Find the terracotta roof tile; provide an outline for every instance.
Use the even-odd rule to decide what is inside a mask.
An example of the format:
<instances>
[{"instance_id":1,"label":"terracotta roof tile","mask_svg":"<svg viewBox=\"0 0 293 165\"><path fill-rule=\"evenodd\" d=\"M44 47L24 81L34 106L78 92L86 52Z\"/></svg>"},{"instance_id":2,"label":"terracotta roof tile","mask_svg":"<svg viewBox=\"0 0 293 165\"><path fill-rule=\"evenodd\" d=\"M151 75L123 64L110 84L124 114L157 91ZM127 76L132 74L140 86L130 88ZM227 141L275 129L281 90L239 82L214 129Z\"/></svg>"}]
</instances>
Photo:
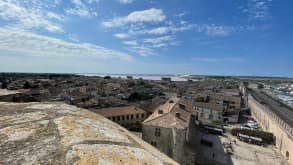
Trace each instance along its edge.
<instances>
[{"instance_id":1,"label":"terracotta roof tile","mask_svg":"<svg viewBox=\"0 0 293 165\"><path fill-rule=\"evenodd\" d=\"M155 111L154 114L144 121L144 124L168 128L174 128L184 129L188 127L189 123L190 116L192 113L192 100L190 99L177 99L172 98L169 100ZM159 110L163 110L163 114L158 114ZM169 102L171 101L172 103Z\"/></svg>"}]
</instances>

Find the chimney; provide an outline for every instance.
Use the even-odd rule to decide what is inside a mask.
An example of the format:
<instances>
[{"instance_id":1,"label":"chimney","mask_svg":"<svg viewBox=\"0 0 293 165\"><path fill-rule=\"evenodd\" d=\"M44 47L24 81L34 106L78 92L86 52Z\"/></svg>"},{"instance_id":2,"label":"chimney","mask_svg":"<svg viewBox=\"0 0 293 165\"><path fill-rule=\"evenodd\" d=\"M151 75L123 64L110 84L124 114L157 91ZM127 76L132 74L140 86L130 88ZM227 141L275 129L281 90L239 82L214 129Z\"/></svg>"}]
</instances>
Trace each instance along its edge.
<instances>
[{"instance_id":1,"label":"chimney","mask_svg":"<svg viewBox=\"0 0 293 165\"><path fill-rule=\"evenodd\" d=\"M159 109L158 112L158 114L163 114L163 110Z\"/></svg>"},{"instance_id":2,"label":"chimney","mask_svg":"<svg viewBox=\"0 0 293 165\"><path fill-rule=\"evenodd\" d=\"M177 111L175 115L177 118L181 118L180 117L181 114L178 112Z\"/></svg>"}]
</instances>

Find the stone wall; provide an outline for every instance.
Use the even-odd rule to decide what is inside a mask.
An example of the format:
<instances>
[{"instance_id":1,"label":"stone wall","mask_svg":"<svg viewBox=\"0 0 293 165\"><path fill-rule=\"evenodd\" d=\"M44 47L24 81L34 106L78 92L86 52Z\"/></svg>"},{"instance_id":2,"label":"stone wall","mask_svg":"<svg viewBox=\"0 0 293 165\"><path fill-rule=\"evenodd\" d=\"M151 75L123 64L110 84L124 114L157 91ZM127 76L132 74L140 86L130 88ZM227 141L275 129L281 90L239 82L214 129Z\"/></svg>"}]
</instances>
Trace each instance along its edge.
<instances>
[{"instance_id":1,"label":"stone wall","mask_svg":"<svg viewBox=\"0 0 293 165\"><path fill-rule=\"evenodd\" d=\"M184 149L184 145L186 141L186 130L184 129L180 129L172 128L172 132L174 140L172 141L174 142L173 147L173 159L180 163L181 165L183 160L184 159L184 155L182 155Z\"/></svg>"},{"instance_id":2,"label":"stone wall","mask_svg":"<svg viewBox=\"0 0 293 165\"><path fill-rule=\"evenodd\" d=\"M199 112L198 113L198 120L204 123L205 124L209 124L215 122L221 122L219 123L223 122L222 113L218 111L209 109L207 108L197 107ZM211 119L210 116L210 115L212 115Z\"/></svg>"},{"instance_id":3,"label":"stone wall","mask_svg":"<svg viewBox=\"0 0 293 165\"><path fill-rule=\"evenodd\" d=\"M248 105L251 110L252 115L255 119L260 125L264 131L272 132L274 135L276 139L276 146L281 153L288 161L291 165L293 165L293 138L292 134L293 132L293 128L290 127L284 122L276 115L265 106L256 101L253 97L249 95L248 98Z\"/></svg>"},{"instance_id":4,"label":"stone wall","mask_svg":"<svg viewBox=\"0 0 293 165\"><path fill-rule=\"evenodd\" d=\"M143 124L143 130L142 139L149 143L150 144L156 144L155 147L159 150L175 160L176 161L180 163L183 159L183 154L184 148L183 148L186 141L186 129L166 128L152 126ZM156 136L155 131L156 128L160 128L160 136Z\"/></svg>"},{"instance_id":5,"label":"stone wall","mask_svg":"<svg viewBox=\"0 0 293 165\"><path fill-rule=\"evenodd\" d=\"M173 156L173 143L172 132L170 129L166 128L160 128L160 136L156 136L155 133L155 128L158 128L153 126L143 124L142 129L143 129L142 134L142 139L150 144L156 143L156 146L154 146L162 152L166 154L170 157L172 158Z\"/></svg>"}]
</instances>

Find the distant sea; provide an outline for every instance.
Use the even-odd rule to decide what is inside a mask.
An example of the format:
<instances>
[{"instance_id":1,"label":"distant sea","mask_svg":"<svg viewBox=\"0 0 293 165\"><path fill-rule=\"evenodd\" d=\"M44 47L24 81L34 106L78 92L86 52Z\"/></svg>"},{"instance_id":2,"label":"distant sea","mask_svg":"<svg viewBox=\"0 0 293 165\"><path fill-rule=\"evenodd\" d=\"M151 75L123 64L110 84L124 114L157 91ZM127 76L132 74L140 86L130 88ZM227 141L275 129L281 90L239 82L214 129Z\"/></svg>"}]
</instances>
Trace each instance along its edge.
<instances>
[{"instance_id":1,"label":"distant sea","mask_svg":"<svg viewBox=\"0 0 293 165\"><path fill-rule=\"evenodd\" d=\"M162 77L170 77L171 79L171 81L186 81L189 79L185 78L189 75L181 75L159 74L107 74L89 73L81 73L76 75L87 76L91 76L89 77L96 76L101 76L99 77L109 76L117 78L120 78L118 77L125 79L128 77L126 76L132 76L133 79L153 80L157 81L162 79Z\"/></svg>"}]
</instances>

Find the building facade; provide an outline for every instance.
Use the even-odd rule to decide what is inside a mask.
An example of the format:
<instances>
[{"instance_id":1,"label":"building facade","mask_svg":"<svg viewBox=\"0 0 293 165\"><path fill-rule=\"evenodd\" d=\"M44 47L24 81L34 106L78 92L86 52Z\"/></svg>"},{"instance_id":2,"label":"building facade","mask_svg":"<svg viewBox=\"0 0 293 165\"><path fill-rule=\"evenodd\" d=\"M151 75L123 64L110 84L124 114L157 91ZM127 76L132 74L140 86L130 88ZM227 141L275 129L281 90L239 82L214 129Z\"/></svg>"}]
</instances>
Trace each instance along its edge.
<instances>
[{"instance_id":1,"label":"building facade","mask_svg":"<svg viewBox=\"0 0 293 165\"><path fill-rule=\"evenodd\" d=\"M99 114L109 119L110 120L115 122L119 124L128 128L133 127L140 127L141 123L147 118L147 112L135 106L125 106L121 107L117 107L109 108L97 109L91 110L91 111Z\"/></svg>"},{"instance_id":2,"label":"building facade","mask_svg":"<svg viewBox=\"0 0 293 165\"><path fill-rule=\"evenodd\" d=\"M142 125L143 134L142 136L143 140L144 140L172 158L181 164L186 164L185 144L189 141L189 131L190 117L192 114L193 103L192 99L184 99L172 98L164 104L158 107L155 112L144 121Z\"/></svg>"},{"instance_id":3,"label":"building facade","mask_svg":"<svg viewBox=\"0 0 293 165\"><path fill-rule=\"evenodd\" d=\"M197 113L198 119L200 121L204 124L219 123L223 123L223 115L224 109L222 105L210 103L204 103L198 102L200 103L195 103L195 109Z\"/></svg>"}]
</instances>

